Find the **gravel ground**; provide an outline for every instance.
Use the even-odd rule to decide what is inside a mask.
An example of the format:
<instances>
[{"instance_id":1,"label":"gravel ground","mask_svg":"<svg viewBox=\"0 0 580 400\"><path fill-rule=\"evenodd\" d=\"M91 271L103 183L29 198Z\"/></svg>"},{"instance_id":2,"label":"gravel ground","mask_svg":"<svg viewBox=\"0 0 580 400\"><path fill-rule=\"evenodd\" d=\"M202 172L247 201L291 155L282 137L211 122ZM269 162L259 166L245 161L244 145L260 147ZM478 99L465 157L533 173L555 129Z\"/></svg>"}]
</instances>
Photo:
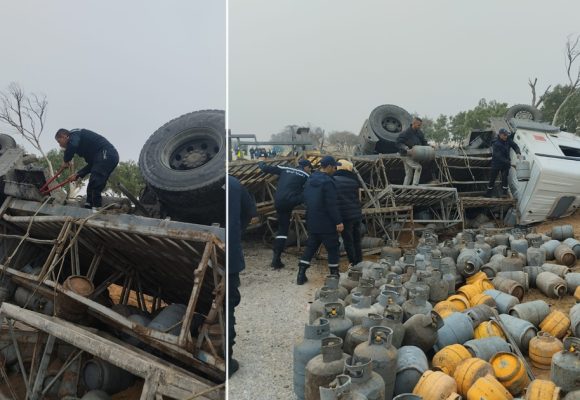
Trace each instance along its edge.
<instances>
[{"instance_id":1,"label":"gravel ground","mask_svg":"<svg viewBox=\"0 0 580 400\"><path fill-rule=\"evenodd\" d=\"M254 241L245 243L246 269L240 276L242 301L236 312L237 323L236 327L237 337L232 356L240 362L240 369L229 381L229 400L281 400L296 399L293 392L292 353L294 343L302 340L305 324L308 319L309 301L313 300L316 289L321 287L328 271L324 260L313 260L312 265L307 274L309 281L303 286L296 285L295 281L298 268L298 255L284 253L283 262L287 265L284 269L277 271L270 270L271 249L265 245Z\"/></svg>"}]
</instances>

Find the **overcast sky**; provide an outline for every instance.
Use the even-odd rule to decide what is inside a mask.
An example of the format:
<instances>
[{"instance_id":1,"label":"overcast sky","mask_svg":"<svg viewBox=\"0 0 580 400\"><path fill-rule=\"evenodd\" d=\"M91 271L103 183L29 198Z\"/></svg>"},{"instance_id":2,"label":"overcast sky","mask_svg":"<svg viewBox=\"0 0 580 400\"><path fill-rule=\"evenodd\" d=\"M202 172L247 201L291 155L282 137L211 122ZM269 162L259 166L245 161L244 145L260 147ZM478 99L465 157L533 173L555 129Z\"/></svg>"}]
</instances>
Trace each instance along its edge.
<instances>
[{"instance_id":1,"label":"overcast sky","mask_svg":"<svg viewBox=\"0 0 580 400\"><path fill-rule=\"evenodd\" d=\"M18 82L26 91L46 94L49 104L47 124L42 141L45 150L58 147L53 137L58 128L87 128L105 136L119 149L121 160L138 160L140 151L147 138L164 123L183 114L200 109L225 109L226 101L226 11L225 0L125 0L121 1L107 0L50 0L0 0L0 35L2 39L0 63L0 89L4 91L11 82ZM6 128L0 125L0 132L5 132Z\"/></svg>"},{"instance_id":2,"label":"overcast sky","mask_svg":"<svg viewBox=\"0 0 580 400\"><path fill-rule=\"evenodd\" d=\"M572 33L580 34L580 1L498 0L475 1L455 0L419 1L367 0L363 1L345 0L229 0L229 125L233 133L254 133L265 139L289 124L313 124L331 130L349 130L357 134L373 108L381 104L396 104L413 113L435 117L441 114L452 115L475 106L480 98L514 104L532 101L527 78L538 77L538 89L544 90L547 84L566 83L564 63L566 37Z\"/></svg>"}]
</instances>

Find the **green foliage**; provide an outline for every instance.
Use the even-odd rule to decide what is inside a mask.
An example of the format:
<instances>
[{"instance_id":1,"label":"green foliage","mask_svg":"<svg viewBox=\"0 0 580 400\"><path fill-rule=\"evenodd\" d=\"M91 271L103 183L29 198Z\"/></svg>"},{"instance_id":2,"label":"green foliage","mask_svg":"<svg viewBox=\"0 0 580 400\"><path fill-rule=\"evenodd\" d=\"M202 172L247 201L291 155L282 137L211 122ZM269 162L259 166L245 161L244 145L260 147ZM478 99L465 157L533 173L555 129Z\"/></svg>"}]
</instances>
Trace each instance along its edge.
<instances>
[{"instance_id":1,"label":"green foliage","mask_svg":"<svg viewBox=\"0 0 580 400\"><path fill-rule=\"evenodd\" d=\"M460 143L465 139L473 129L480 129L489 125L488 122L491 117L503 117L508 109L508 103L501 103L494 100L488 102L484 99L481 99L476 107L470 110L460 112L455 116L450 118L450 129L452 142Z\"/></svg>"},{"instance_id":2,"label":"green foliage","mask_svg":"<svg viewBox=\"0 0 580 400\"><path fill-rule=\"evenodd\" d=\"M107 184L107 188L117 195L121 196L122 192L117 188L117 184L122 183L134 196L139 196L145 186L145 184L137 163L131 160L127 161L121 161L111 175Z\"/></svg>"},{"instance_id":3,"label":"green foliage","mask_svg":"<svg viewBox=\"0 0 580 400\"><path fill-rule=\"evenodd\" d=\"M449 117L442 114L431 124L429 131L425 131L426 137L428 141L432 141L437 144L441 144L449 142L450 138L450 134Z\"/></svg>"},{"instance_id":4,"label":"green foliage","mask_svg":"<svg viewBox=\"0 0 580 400\"><path fill-rule=\"evenodd\" d=\"M580 134L580 92L577 92L565 103L558 116L558 120L555 124L565 127L565 130L574 133ZM544 121L551 122L557 109L569 92L571 87L568 85L556 85L553 89L546 94L541 109Z\"/></svg>"},{"instance_id":5,"label":"green foliage","mask_svg":"<svg viewBox=\"0 0 580 400\"><path fill-rule=\"evenodd\" d=\"M63 163L63 157L64 151L59 149L52 149L46 154L52 165L55 173L56 173ZM66 169L63 173L59 178L61 182L66 179L73 173L79 170L86 165L86 163L83 158L82 158L77 155L75 155L73 159L73 163L74 167L71 172L71 169ZM44 158L39 158L39 162L44 168L48 168L48 164Z\"/></svg>"}]
</instances>

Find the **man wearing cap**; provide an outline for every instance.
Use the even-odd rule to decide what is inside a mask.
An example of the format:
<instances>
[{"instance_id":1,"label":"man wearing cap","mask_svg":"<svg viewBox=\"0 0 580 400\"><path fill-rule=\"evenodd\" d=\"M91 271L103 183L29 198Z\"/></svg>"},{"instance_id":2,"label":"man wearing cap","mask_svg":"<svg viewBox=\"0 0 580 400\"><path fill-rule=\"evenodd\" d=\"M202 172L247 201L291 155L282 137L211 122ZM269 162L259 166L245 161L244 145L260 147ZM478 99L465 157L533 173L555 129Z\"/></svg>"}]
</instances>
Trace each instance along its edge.
<instances>
[{"instance_id":1,"label":"man wearing cap","mask_svg":"<svg viewBox=\"0 0 580 400\"><path fill-rule=\"evenodd\" d=\"M342 158L336 172L333 176L336 184L338 205L344 226L344 229L341 234L348 259L351 265L355 265L362 261L361 238L361 233L360 228L362 220L362 214L359 194L360 184L357 175L352 172L354 164Z\"/></svg>"},{"instance_id":2,"label":"man wearing cap","mask_svg":"<svg viewBox=\"0 0 580 400\"><path fill-rule=\"evenodd\" d=\"M322 243L325 247L328 255L328 263L330 274L338 276L339 250L338 234L342 232L344 228L338 206L336 184L332 176L339 165L332 156L325 156L320 161L320 168L309 177L304 189L304 200L307 209L306 218L308 237L307 246L304 253L299 262L299 271L297 277L297 284L301 285L307 282L306 271L310 265L311 260Z\"/></svg>"},{"instance_id":3,"label":"man wearing cap","mask_svg":"<svg viewBox=\"0 0 580 400\"><path fill-rule=\"evenodd\" d=\"M491 197L492 193L498 173L501 174L502 196L508 196L508 176L511 165L510 156L510 149L513 149L517 155L518 159L521 159L521 152L519 146L509 138L509 133L507 129L501 128L498 132L498 138L492 143L492 156L490 178L485 196L487 197Z\"/></svg>"},{"instance_id":4,"label":"man wearing cap","mask_svg":"<svg viewBox=\"0 0 580 400\"><path fill-rule=\"evenodd\" d=\"M405 171L405 176L403 185L414 185L418 185L420 180L422 169L422 165L414 160L408 155L408 151L417 145L427 146L428 144L421 129L422 123L422 118L414 117L412 121L411 126L404 131L400 133L397 139L397 144L399 148L399 153L403 156L403 160Z\"/></svg>"},{"instance_id":5,"label":"man wearing cap","mask_svg":"<svg viewBox=\"0 0 580 400\"><path fill-rule=\"evenodd\" d=\"M258 163L259 168L265 173L279 175L276 192L274 197L278 223L278 228L274 242L273 249L273 257L271 265L272 269L279 269L285 267L281 260L281 255L284 250L288 233L292 211L295 207L303 202L303 190L312 168L310 161L306 159L301 159L298 163L298 168L283 166L276 166L268 165L263 162Z\"/></svg>"},{"instance_id":6,"label":"man wearing cap","mask_svg":"<svg viewBox=\"0 0 580 400\"><path fill-rule=\"evenodd\" d=\"M63 162L62 167L68 167L76 153L85 160L87 165L70 177L74 180L81 179L90 173L90 176L86 191L86 197L85 208L98 208L102 206L102 198L101 193L105 188L108 178L116 167L119 161L119 156L117 151L111 143L104 137L96 133L86 129L75 129L71 130L63 129L59 129L55 135L55 139L64 150Z\"/></svg>"}]
</instances>

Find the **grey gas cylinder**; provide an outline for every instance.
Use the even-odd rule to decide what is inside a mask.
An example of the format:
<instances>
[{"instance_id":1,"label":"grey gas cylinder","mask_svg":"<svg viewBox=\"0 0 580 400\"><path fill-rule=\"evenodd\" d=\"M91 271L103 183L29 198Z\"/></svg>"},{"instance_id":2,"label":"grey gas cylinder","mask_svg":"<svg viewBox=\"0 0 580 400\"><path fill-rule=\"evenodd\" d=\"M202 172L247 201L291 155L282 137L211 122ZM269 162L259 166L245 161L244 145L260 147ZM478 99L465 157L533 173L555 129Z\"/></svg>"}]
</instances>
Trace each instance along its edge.
<instances>
[{"instance_id":1,"label":"grey gas cylinder","mask_svg":"<svg viewBox=\"0 0 580 400\"><path fill-rule=\"evenodd\" d=\"M513 280L506 278L496 276L492 282L496 289L498 290L516 297L521 302L523 299L525 292L524 286Z\"/></svg>"},{"instance_id":2,"label":"grey gas cylinder","mask_svg":"<svg viewBox=\"0 0 580 400\"><path fill-rule=\"evenodd\" d=\"M525 264L524 260L520 257L520 253L516 251L512 250L513 251L509 251L507 256L501 260L500 265L500 271L522 271ZM527 242L524 238L519 240L526 243L526 247L525 251L527 252Z\"/></svg>"},{"instance_id":3,"label":"grey gas cylinder","mask_svg":"<svg viewBox=\"0 0 580 400\"><path fill-rule=\"evenodd\" d=\"M570 268L564 265L554 264L549 263L545 263L541 265L542 272L546 271L547 272L551 272L556 275L562 278L566 278L564 277L570 272Z\"/></svg>"},{"instance_id":4,"label":"grey gas cylinder","mask_svg":"<svg viewBox=\"0 0 580 400\"><path fill-rule=\"evenodd\" d=\"M369 358L352 356L345 361L344 373L351 378L351 385L352 391L364 395L370 400L383 400L385 397L384 382L381 376L377 373L373 371L371 360Z\"/></svg>"},{"instance_id":5,"label":"grey gas cylinder","mask_svg":"<svg viewBox=\"0 0 580 400\"><path fill-rule=\"evenodd\" d=\"M538 266L544 264L546 261L546 250L540 247L540 243L537 239L532 242L532 247L529 247L527 251L527 266Z\"/></svg>"},{"instance_id":6,"label":"grey gas cylinder","mask_svg":"<svg viewBox=\"0 0 580 400\"><path fill-rule=\"evenodd\" d=\"M575 390L575 391L567 393L563 400L580 400L580 390Z\"/></svg>"},{"instance_id":7,"label":"grey gas cylinder","mask_svg":"<svg viewBox=\"0 0 580 400\"><path fill-rule=\"evenodd\" d=\"M365 296L371 296L371 303L375 302L376 298L380 292L380 290L374 286L374 279L370 277L366 278L361 276L358 286L354 288L348 296L344 300L345 306L352 304L352 293L360 293Z\"/></svg>"},{"instance_id":8,"label":"grey gas cylinder","mask_svg":"<svg viewBox=\"0 0 580 400\"><path fill-rule=\"evenodd\" d=\"M404 315L403 319L405 321L415 315L420 314L428 314L433 308L431 304L427 300L427 294L425 289L421 287L416 287L411 291L412 295L414 292L414 297L404 303L403 303L402 307Z\"/></svg>"},{"instance_id":9,"label":"grey gas cylinder","mask_svg":"<svg viewBox=\"0 0 580 400\"><path fill-rule=\"evenodd\" d=\"M564 278L567 284L568 289L568 293L573 294L577 287L580 286L580 273L578 272L571 272L566 274Z\"/></svg>"},{"instance_id":10,"label":"grey gas cylinder","mask_svg":"<svg viewBox=\"0 0 580 400\"><path fill-rule=\"evenodd\" d=\"M510 239L510 247L512 250L525 255L529 246L529 242L525 239L521 233L518 233L514 234L513 239Z\"/></svg>"},{"instance_id":11,"label":"grey gas cylinder","mask_svg":"<svg viewBox=\"0 0 580 400\"><path fill-rule=\"evenodd\" d=\"M494 289L490 289L483 292L483 293L488 295L492 297L496 303L496 306L500 314L501 313L508 313L510 309L520 303L518 299L514 296L508 294Z\"/></svg>"},{"instance_id":12,"label":"grey gas cylinder","mask_svg":"<svg viewBox=\"0 0 580 400\"><path fill-rule=\"evenodd\" d=\"M455 312L445 318L443 326L437 331L437 339L434 348L435 351L439 351L444 347L453 344L462 344L467 341L473 339L474 335L474 330L471 318L466 314L458 312Z\"/></svg>"},{"instance_id":13,"label":"grey gas cylinder","mask_svg":"<svg viewBox=\"0 0 580 400\"><path fill-rule=\"evenodd\" d=\"M375 326L370 328L368 340L358 345L354 351L354 355L358 357L366 357L372 360L372 364L373 370L381 376L384 382L385 398L392 398L393 394L396 374L397 358L397 350L392 344L392 338L393 332L391 328L379 326Z\"/></svg>"},{"instance_id":14,"label":"grey gas cylinder","mask_svg":"<svg viewBox=\"0 0 580 400\"><path fill-rule=\"evenodd\" d=\"M475 250L476 249L480 249L482 251L478 252L478 254L481 259L483 263L487 263L489 260L492 254L491 253L491 247L485 240L485 236L483 235L477 235L476 237L476 241L474 245Z\"/></svg>"},{"instance_id":15,"label":"grey gas cylinder","mask_svg":"<svg viewBox=\"0 0 580 400\"><path fill-rule=\"evenodd\" d=\"M377 298L377 302L371 306L375 312L379 314L383 314L386 307L389 303L395 303L398 294L395 292L387 290L381 290L381 292Z\"/></svg>"},{"instance_id":16,"label":"grey gas cylinder","mask_svg":"<svg viewBox=\"0 0 580 400\"><path fill-rule=\"evenodd\" d=\"M362 324L353 326L346 334L344 342L343 349L346 353L352 355L356 346L368 339L368 334L371 327L375 326L379 326L383 324L385 318L381 315L374 313L369 313L367 316L362 318Z\"/></svg>"},{"instance_id":17,"label":"grey gas cylinder","mask_svg":"<svg viewBox=\"0 0 580 400\"><path fill-rule=\"evenodd\" d=\"M503 233L499 233L492 236L493 241L494 241L496 246L506 246L506 248L509 244L509 237L508 235Z\"/></svg>"},{"instance_id":18,"label":"grey gas cylinder","mask_svg":"<svg viewBox=\"0 0 580 400\"><path fill-rule=\"evenodd\" d=\"M345 309L345 316L352 321L354 326L361 324L364 317L373 312L373 308L371 306L371 296L365 296L360 293L356 292L352 294L352 304L348 305Z\"/></svg>"},{"instance_id":19,"label":"grey gas cylinder","mask_svg":"<svg viewBox=\"0 0 580 400\"><path fill-rule=\"evenodd\" d=\"M552 227L551 233L550 235L552 239L554 239L562 241L569 238L574 238L574 230L572 225L568 224L564 225L556 226Z\"/></svg>"},{"instance_id":20,"label":"grey gas cylinder","mask_svg":"<svg viewBox=\"0 0 580 400\"><path fill-rule=\"evenodd\" d=\"M405 336L403 341L403 345L414 345L426 352L436 343L438 330L444 325L444 321L437 312L431 311L429 315L419 314L414 315L404 323L405 332Z\"/></svg>"},{"instance_id":21,"label":"grey gas cylinder","mask_svg":"<svg viewBox=\"0 0 580 400\"><path fill-rule=\"evenodd\" d=\"M567 286L566 281L561 278L555 274L545 271L538 274L536 281L536 285L541 292L547 296L553 298L561 298L566 294L567 290Z\"/></svg>"},{"instance_id":22,"label":"grey gas cylinder","mask_svg":"<svg viewBox=\"0 0 580 400\"><path fill-rule=\"evenodd\" d=\"M393 400L423 400L423 397L410 393L403 393L393 398Z\"/></svg>"},{"instance_id":23,"label":"grey gas cylinder","mask_svg":"<svg viewBox=\"0 0 580 400\"><path fill-rule=\"evenodd\" d=\"M553 382L565 392L570 392L580 390L580 338L567 337L563 341L564 346L563 350L553 355L552 359L550 377Z\"/></svg>"},{"instance_id":24,"label":"grey gas cylinder","mask_svg":"<svg viewBox=\"0 0 580 400\"><path fill-rule=\"evenodd\" d=\"M322 339L330 336L330 329L329 322L325 319L319 319L319 324L305 324L304 341L294 345L293 352L293 382L294 392L299 399L304 400L305 382L305 368L307 363L321 352L321 347Z\"/></svg>"},{"instance_id":25,"label":"grey gas cylinder","mask_svg":"<svg viewBox=\"0 0 580 400\"><path fill-rule=\"evenodd\" d=\"M540 323L545 319L550 312L550 308L549 304L542 300L536 300L515 305L509 311L509 315L529 322L533 324L534 326L539 327Z\"/></svg>"},{"instance_id":26,"label":"grey gas cylinder","mask_svg":"<svg viewBox=\"0 0 580 400\"><path fill-rule=\"evenodd\" d=\"M387 240L386 245L387 246L382 247L381 252L381 258L385 258L389 256L395 260L399 259L402 255L402 251L400 247L399 248L399 243L395 240Z\"/></svg>"},{"instance_id":27,"label":"grey gas cylinder","mask_svg":"<svg viewBox=\"0 0 580 400\"><path fill-rule=\"evenodd\" d=\"M447 298L449 290L449 286L447 282L443 281L441 271L437 270L433 270L430 277L426 280L430 288L429 293L429 301L436 303L443 300ZM452 278L455 279L455 277Z\"/></svg>"},{"instance_id":28,"label":"grey gas cylinder","mask_svg":"<svg viewBox=\"0 0 580 400\"><path fill-rule=\"evenodd\" d=\"M477 327L480 324L491 319L491 317L497 316L497 313L494 308L491 307L486 304L479 304L479 305L471 307L461 312L466 315L470 318L473 328Z\"/></svg>"},{"instance_id":29,"label":"grey gas cylinder","mask_svg":"<svg viewBox=\"0 0 580 400\"><path fill-rule=\"evenodd\" d=\"M349 355L344 353L342 349L343 342L341 338L335 337L322 338L321 345L321 354L314 357L306 363L305 372L305 389L304 396L305 400L320 400L320 394L319 387L327 385L334 380L336 376L342 373L344 368L344 364Z\"/></svg>"},{"instance_id":30,"label":"grey gas cylinder","mask_svg":"<svg viewBox=\"0 0 580 400\"><path fill-rule=\"evenodd\" d=\"M340 276L339 285L343 287L350 293L354 288L358 286L359 281L362 276L362 270L351 267L348 271Z\"/></svg>"},{"instance_id":31,"label":"grey gas cylinder","mask_svg":"<svg viewBox=\"0 0 580 400\"><path fill-rule=\"evenodd\" d=\"M428 360L424 352L418 347L410 345L412 346L403 346L398 351L395 385L394 394L397 395L404 393L411 393L424 372L429 369L429 365Z\"/></svg>"},{"instance_id":32,"label":"grey gas cylinder","mask_svg":"<svg viewBox=\"0 0 580 400\"><path fill-rule=\"evenodd\" d=\"M163 308L161 312L149 323L148 327L160 331L165 331L170 328L173 327L168 333L175 335L179 335L182 326L177 324L182 320L187 308L185 305L181 304L174 303L164 308Z\"/></svg>"},{"instance_id":33,"label":"grey gas cylinder","mask_svg":"<svg viewBox=\"0 0 580 400\"><path fill-rule=\"evenodd\" d=\"M100 390L94 390L86 393L80 400L111 400L111 396L105 392Z\"/></svg>"},{"instance_id":34,"label":"grey gas cylinder","mask_svg":"<svg viewBox=\"0 0 580 400\"><path fill-rule=\"evenodd\" d=\"M580 241L577 240L573 238L568 238L563 241L563 243L567 245L573 250L576 255L577 258L580 258Z\"/></svg>"},{"instance_id":35,"label":"grey gas cylinder","mask_svg":"<svg viewBox=\"0 0 580 400\"><path fill-rule=\"evenodd\" d=\"M580 337L580 303L575 304L570 310L569 315L571 321L571 325L570 329L571 329L573 335L577 337Z\"/></svg>"},{"instance_id":36,"label":"grey gas cylinder","mask_svg":"<svg viewBox=\"0 0 580 400\"><path fill-rule=\"evenodd\" d=\"M403 325L403 312L401 307L396 304L389 304L385 309L384 314L384 318L383 325L388 327L393 330L392 344L397 348L401 347L405 334L405 329Z\"/></svg>"},{"instance_id":37,"label":"grey gas cylinder","mask_svg":"<svg viewBox=\"0 0 580 400\"><path fill-rule=\"evenodd\" d=\"M326 287L322 287L320 291L320 296L310 305L309 310L309 322L312 323L318 318L322 317L325 312L325 305L329 303L340 303L344 305L344 301L339 298L339 294L338 289L334 288Z\"/></svg>"},{"instance_id":38,"label":"grey gas cylinder","mask_svg":"<svg viewBox=\"0 0 580 400\"><path fill-rule=\"evenodd\" d=\"M81 376L86 387L90 390L101 390L111 394L117 393L131 386L135 381L135 376L128 372L116 366L98 358L94 358L85 362L82 368Z\"/></svg>"},{"instance_id":39,"label":"grey gas cylinder","mask_svg":"<svg viewBox=\"0 0 580 400\"><path fill-rule=\"evenodd\" d=\"M556 261L567 266L572 267L575 265L577 260L575 252L571 248L565 244L561 244L555 249L554 254Z\"/></svg>"},{"instance_id":40,"label":"grey gas cylinder","mask_svg":"<svg viewBox=\"0 0 580 400\"><path fill-rule=\"evenodd\" d=\"M546 252L546 260L554 260L555 258L555 254L554 256L555 249L562 243L558 240L553 239L544 243L539 247L543 248Z\"/></svg>"},{"instance_id":41,"label":"grey gas cylinder","mask_svg":"<svg viewBox=\"0 0 580 400\"><path fill-rule=\"evenodd\" d=\"M509 279L515 281L523 287L526 293L529 289L529 278L527 274L523 271L503 271L497 273L496 278L499 277Z\"/></svg>"},{"instance_id":42,"label":"grey gas cylinder","mask_svg":"<svg viewBox=\"0 0 580 400\"><path fill-rule=\"evenodd\" d=\"M463 344L473 356L484 360L489 361L496 353L501 352L512 352L512 349L509 343L504 339L500 337L496 336L482 338L470 340Z\"/></svg>"},{"instance_id":43,"label":"grey gas cylinder","mask_svg":"<svg viewBox=\"0 0 580 400\"><path fill-rule=\"evenodd\" d=\"M339 297L342 301L349 293L346 288L340 285L339 282L339 278L335 275L327 275L325 278L325 282L323 287L328 287L332 289L337 289L338 291ZM315 299L318 299L320 295L321 288L316 290L315 295Z\"/></svg>"},{"instance_id":44,"label":"grey gas cylinder","mask_svg":"<svg viewBox=\"0 0 580 400\"><path fill-rule=\"evenodd\" d=\"M323 386L319 387L320 400L367 400L367 397L359 393L352 391L352 387L351 378L347 375L342 374L336 376L335 380L333 380L330 384Z\"/></svg>"},{"instance_id":45,"label":"grey gas cylinder","mask_svg":"<svg viewBox=\"0 0 580 400\"><path fill-rule=\"evenodd\" d=\"M314 324L320 324L320 319L325 319L328 321L330 328L330 332L336 336L344 340L347 332L353 325L352 321L345 316L345 310L343 304L336 302L338 303L328 303L324 306L325 308L324 316L319 318L314 321Z\"/></svg>"},{"instance_id":46,"label":"grey gas cylinder","mask_svg":"<svg viewBox=\"0 0 580 400\"><path fill-rule=\"evenodd\" d=\"M537 275L542 272L544 271L541 266L525 266L522 271L528 274L528 285L531 289L536 287L536 283Z\"/></svg>"},{"instance_id":47,"label":"grey gas cylinder","mask_svg":"<svg viewBox=\"0 0 580 400\"><path fill-rule=\"evenodd\" d=\"M538 330L533 324L529 322L507 314L500 314L500 319L506 329L515 341L517 346L522 352L527 353L528 348L530 340L536 336Z\"/></svg>"}]
</instances>

